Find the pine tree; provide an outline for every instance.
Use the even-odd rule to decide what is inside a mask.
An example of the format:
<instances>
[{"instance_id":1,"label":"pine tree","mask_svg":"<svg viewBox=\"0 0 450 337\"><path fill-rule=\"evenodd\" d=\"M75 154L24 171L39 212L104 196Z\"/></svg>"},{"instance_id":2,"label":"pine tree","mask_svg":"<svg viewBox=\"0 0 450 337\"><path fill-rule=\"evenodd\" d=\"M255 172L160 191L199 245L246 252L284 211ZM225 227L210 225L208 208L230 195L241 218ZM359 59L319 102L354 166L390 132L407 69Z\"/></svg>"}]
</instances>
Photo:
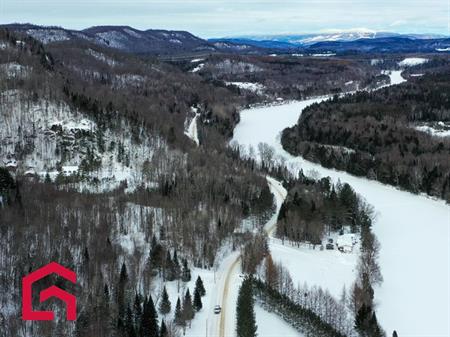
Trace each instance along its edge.
<instances>
[{"instance_id":1,"label":"pine tree","mask_svg":"<svg viewBox=\"0 0 450 337\"><path fill-rule=\"evenodd\" d=\"M194 299L193 306L197 312L201 310L202 309L202 305L201 296L197 288L196 288L194 292Z\"/></svg>"},{"instance_id":2,"label":"pine tree","mask_svg":"<svg viewBox=\"0 0 450 337\"><path fill-rule=\"evenodd\" d=\"M392 337L398 337L398 335L396 331L394 329Z\"/></svg>"},{"instance_id":3,"label":"pine tree","mask_svg":"<svg viewBox=\"0 0 450 337\"><path fill-rule=\"evenodd\" d=\"M168 281L172 281L175 279L174 264L171 257L170 251L168 249L167 253L165 265L165 271L164 275L166 280Z\"/></svg>"},{"instance_id":4,"label":"pine tree","mask_svg":"<svg viewBox=\"0 0 450 337\"><path fill-rule=\"evenodd\" d=\"M164 285L161 296L161 301L159 307L159 312L164 315L164 314L168 314L171 310L171 303L169 299L169 297L167 293L166 287Z\"/></svg>"},{"instance_id":5,"label":"pine tree","mask_svg":"<svg viewBox=\"0 0 450 337\"><path fill-rule=\"evenodd\" d=\"M108 285L105 282L103 290L103 293L100 300L99 317L105 322L104 327L105 325L105 333L109 333L110 329L114 326L113 317L111 314L110 301L110 294Z\"/></svg>"},{"instance_id":6,"label":"pine tree","mask_svg":"<svg viewBox=\"0 0 450 337\"><path fill-rule=\"evenodd\" d=\"M124 323L125 328L125 332L127 337L136 337L136 333L134 325L134 320L132 311L130 305L128 305L127 308L125 318L125 325Z\"/></svg>"},{"instance_id":7,"label":"pine tree","mask_svg":"<svg viewBox=\"0 0 450 337\"><path fill-rule=\"evenodd\" d=\"M197 277L194 293L196 289L199 292L200 296L205 296L206 293L203 282L200 276Z\"/></svg>"},{"instance_id":8,"label":"pine tree","mask_svg":"<svg viewBox=\"0 0 450 337\"><path fill-rule=\"evenodd\" d=\"M181 274L180 266L178 258L177 250L174 250L173 261L174 275L174 279L179 279Z\"/></svg>"},{"instance_id":9,"label":"pine tree","mask_svg":"<svg viewBox=\"0 0 450 337\"><path fill-rule=\"evenodd\" d=\"M128 280L128 276L127 269L125 263L123 263L121 269L118 286L117 289L117 294L118 316L118 325L123 327L123 323L126 310L125 304L127 300L126 291L126 287Z\"/></svg>"},{"instance_id":10,"label":"pine tree","mask_svg":"<svg viewBox=\"0 0 450 337\"><path fill-rule=\"evenodd\" d=\"M168 332L164 319L161 321L160 332L159 336L162 337L168 337Z\"/></svg>"},{"instance_id":11,"label":"pine tree","mask_svg":"<svg viewBox=\"0 0 450 337\"><path fill-rule=\"evenodd\" d=\"M145 300L144 304L144 308L143 312L141 325L142 329L142 337L158 337L159 330L158 325L158 320L157 315L151 295L149 298Z\"/></svg>"},{"instance_id":12,"label":"pine tree","mask_svg":"<svg viewBox=\"0 0 450 337\"><path fill-rule=\"evenodd\" d=\"M189 282L191 279L191 272L188 266L187 261L186 259L183 259L182 280L184 282Z\"/></svg>"},{"instance_id":13,"label":"pine tree","mask_svg":"<svg viewBox=\"0 0 450 337\"><path fill-rule=\"evenodd\" d=\"M175 317L174 315L175 323L179 326L183 326L185 325L185 321L183 315L180 298L178 297L175 310Z\"/></svg>"},{"instance_id":14,"label":"pine tree","mask_svg":"<svg viewBox=\"0 0 450 337\"><path fill-rule=\"evenodd\" d=\"M192 303L192 300L189 289L187 289L185 295L183 302L183 306L182 311L184 320L189 322L193 319L195 314Z\"/></svg>"},{"instance_id":15,"label":"pine tree","mask_svg":"<svg viewBox=\"0 0 450 337\"><path fill-rule=\"evenodd\" d=\"M141 331L140 326L142 318L142 312L141 299L141 295L137 293L136 292L135 299L133 308L134 310L134 319L137 333L140 337Z\"/></svg>"},{"instance_id":16,"label":"pine tree","mask_svg":"<svg viewBox=\"0 0 450 337\"><path fill-rule=\"evenodd\" d=\"M253 288L253 283L252 279L247 277L243 282L240 288L237 303L237 312L236 310L237 325L236 329L237 337L257 337L257 328L254 309Z\"/></svg>"}]
</instances>

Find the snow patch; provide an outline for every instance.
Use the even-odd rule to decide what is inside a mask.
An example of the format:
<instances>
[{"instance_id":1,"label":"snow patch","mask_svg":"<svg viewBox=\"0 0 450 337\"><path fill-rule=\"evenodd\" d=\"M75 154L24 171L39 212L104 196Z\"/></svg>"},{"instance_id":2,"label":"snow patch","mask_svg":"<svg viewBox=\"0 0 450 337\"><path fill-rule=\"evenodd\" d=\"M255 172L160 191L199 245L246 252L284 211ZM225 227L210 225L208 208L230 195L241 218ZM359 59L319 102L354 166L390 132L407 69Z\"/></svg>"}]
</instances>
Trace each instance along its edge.
<instances>
[{"instance_id":1,"label":"snow patch","mask_svg":"<svg viewBox=\"0 0 450 337\"><path fill-rule=\"evenodd\" d=\"M245 82L225 82L226 85L232 85L237 87L241 89L247 90L258 94L262 94L264 92L265 88L265 86L259 83Z\"/></svg>"},{"instance_id":2,"label":"snow patch","mask_svg":"<svg viewBox=\"0 0 450 337\"><path fill-rule=\"evenodd\" d=\"M203 63L202 63L198 65L189 72L195 73L198 72L204 68L205 64Z\"/></svg>"},{"instance_id":3,"label":"snow patch","mask_svg":"<svg viewBox=\"0 0 450 337\"><path fill-rule=\"evenodd\" d=\"M411 58L406 58L398 63L400 67L410 67L420 65L428 62L429 60L425 58L413 57Z\"/></svg>"}]
</instances>

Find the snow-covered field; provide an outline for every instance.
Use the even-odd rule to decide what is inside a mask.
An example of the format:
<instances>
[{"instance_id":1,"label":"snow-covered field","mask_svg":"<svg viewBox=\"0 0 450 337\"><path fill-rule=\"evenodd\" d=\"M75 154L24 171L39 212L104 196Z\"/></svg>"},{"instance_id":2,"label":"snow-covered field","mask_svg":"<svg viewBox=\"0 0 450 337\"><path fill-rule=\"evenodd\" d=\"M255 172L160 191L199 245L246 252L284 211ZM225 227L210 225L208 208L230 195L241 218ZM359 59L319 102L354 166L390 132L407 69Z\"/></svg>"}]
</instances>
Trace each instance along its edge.
<instances>
[{"instance_id":1,"label":"snow-covered field","mask_svg":"<svg viewBox=\"0 0 450 337\"><path fill-rule=\"evenodd\" d=\"M445 202L421 195L415 195L368 179L355 177L344 172L324 168L301 158L292 156L282 149L279 139L280 132L285 128L296 124L301 111L310 104L321 101L326 98L319 98L298 102L291 102L281 105L248 109L241 112L241 120L235 130L233 140L244 146L257 148L258 143L265 142L272 146L278 155L286 159L286 165L295 172L301 168L307 173L313 173L319 176L329 176L335 181L347 182L371 204L375 207L377 218L373 229L381 244L380 262L384 279L384 283L374 291L378 305L377 315L382 325L390 336L394 329L402 336L450 336L450 308L450 207ZM287 253L280 248L280 251L274 253L275 258L279 258L292 269L294 277L313 285L318 283L334 293L353 278L353 269L346 264L352 261L343 261L347 256L329 254L325 260L321 259L320 255L292 249ZM404 81L399 72L391 72L391 83L396 84ZM321 279L316 273L329 268L329 273ZM299 276L294 276L294 264ZM335 276L336 269L341 272Z\"/></svg>"},{"instance_id":2,"label":"snow-covered field","mask_svg":"<svg viewBox=\"0 0 450 337\"><path fill-rule=\"evenodd\" d=\"M225 82L226 85L232 85L238 87L238 88L250 91L261 94L262 93L264 92L265 88L265 86L259 83L245 82Z\"/></svg>"},{"instance_id":3,"label":"snow-covered field","mask_svg":"<svg viewBox=\"0 0 450 337\"><path fill-rule=\"evenodd\" d=\"M257 325L257 333L259 337L281 337L279 336L288 337L300 337L304 336L297 331L277 315L273 313L267 311L259 305L257 303L255 306L255 313Z\"/></svg>"},{"instance_id":4,"label":"snow-covered field","mask_svg":"<svg viewBox=\"0 0 450 337\"><path fill-rule=\"evenodd\" d=\"M419 65L428 62L428 59L424 58L416 57L412 57L410 58L406 58L398 63L400 67L409 67Z\"/></svg>"},{"instance_id":5,"label":"snow-covered field","mask_svg":"<svg viewBox=\"0 0 450 337\"><path fill-rule=\"evenodd\" d=\"M348 291L356 278L356 265L358 256L356 248L352 253L342 253L337 250L320 250L318 245L314 249L307 245L303 245L295 246L274 237L275 229L279 211L287 193L280 183L272 178L268 177L269 186L275 198L276 206L276 210L273 216L266 224L265 229L269 237L269 246L272 256L275 261L283 264L289 271L295 286L300 285L306 282L310 286L315 285L329 290L332 295L337 299L341 295L344 285ZM331 276L333 278L333 282L328 281Z\"/></svg>"}]
</instances>

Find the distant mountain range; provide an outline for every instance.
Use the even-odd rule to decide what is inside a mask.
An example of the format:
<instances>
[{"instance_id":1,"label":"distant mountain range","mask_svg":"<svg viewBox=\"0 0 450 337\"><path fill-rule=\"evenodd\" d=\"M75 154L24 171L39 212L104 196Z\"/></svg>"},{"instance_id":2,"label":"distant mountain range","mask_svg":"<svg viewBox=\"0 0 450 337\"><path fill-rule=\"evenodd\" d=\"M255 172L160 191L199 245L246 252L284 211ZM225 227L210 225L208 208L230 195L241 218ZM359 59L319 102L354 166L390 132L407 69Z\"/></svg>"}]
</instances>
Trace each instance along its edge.
<instances>
[{"instance_id":1,"label":"distant mountain range","mask_svg":"<svg viewBox=\"0 0 450 337\"><path fill-rule=\"evenodd\" d=\"M142 31L128 26L97 26L78 31L57 27L47 27L28 24L9 24L0 26L1 27L16 31L24 32L45 44L71 41L76 40L83 40L127 52L138 54L173 55L188 53L236 52L257 52L255 47L241 44L235 45L229 42L218 43L217 46L213 43L198 37L186 31L152 30L154 29Z\"/></svg>"},{"instance_id":2,"label":"distant mountain range","mask_svg":"<svg viewBox=\"0 0 450 337\"><path fill-rule=\"evenodd\" d=\"M344 30L329 30L323 33L309 34L296 34L274 35L253 35L236 37L240 39L256 41L271 41L275 43L288 43L289 45L302 46L308 46L316 43L336 41L343 42L353 41L361 39L369 39L390 38L394 37L414 39L435 39L444 38L447 36L435 34L401 34L397 33L376 31L363 28L358 29Z\"/></svg>"},{"instance_id":3,"label":"distant mountain range","mask_svg":"<svg viewBox=\"0 0 450 337\"><path fill-rule=\"evenodd\" d=\"M62 43L75 40L83 40L131 53L169 56L191 54L224 53L255 54L289 53L304 54L344 54L367 53L396 53L435 52L446 53L450 51L450 38L438 35L422 34L401 34L386 32L378 32L365 29L360 29L341 31L330 31L319 34L302 34L263 36L249 36L222 38L205 40L185 31L153 30L140 30L127 26L97 26L82 30L71 30L58 27L46 27L27 24L11 24L0 26L12 30L24 32L45 44L54 43Z\"/></svg>"}]
</instances>

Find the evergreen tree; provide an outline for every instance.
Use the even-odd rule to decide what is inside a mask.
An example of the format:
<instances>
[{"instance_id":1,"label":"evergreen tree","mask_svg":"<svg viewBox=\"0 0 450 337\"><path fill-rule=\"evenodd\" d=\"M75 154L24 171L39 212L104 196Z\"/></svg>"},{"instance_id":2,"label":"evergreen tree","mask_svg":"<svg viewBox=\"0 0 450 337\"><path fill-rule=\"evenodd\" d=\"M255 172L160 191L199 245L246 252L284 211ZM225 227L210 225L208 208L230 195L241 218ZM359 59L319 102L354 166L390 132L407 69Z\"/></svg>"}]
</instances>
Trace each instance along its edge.
<instances>
[{"instance_id":1,"label":"evergreen tree","mask_svg":"<svg viewBox=\"0 0 450 337\"><path fill-rule=\"evenodd\" d=\"M191 272L188 266L187 261L186 259L183 259L182 280L184 282L189 282L191 279Z\"/></svg>"},{"instance_id":2,"label":"evergreen tree","mask_svg":"<svg viewBox=\"0 0 450 337\"><path fill-rule=\"evenodd\" d=\"M153 236L151 245L150 256L150 264L152 269L156 269L160 270L162 266L162 264L164 260L164 251L162 245L158 243L155 236Z\"/></svg>"},{"instance_id":3,"label":"evergreen tree","mask_svg":"<svg viewBox=\"0 0 450 337\"><path fill-rule=\"evenodd\" d=\"M168 332L164 319L161 321L160 332L159 336L162 337L168 337Z\"/></svg>"},{"instance_id":4,"label":"evergreen tree","mask_svg":"<svg viewBox=\"0 0 450 337\"><path fill-rule=\"evenodd\" d=\"M199 292L200 296L205 296L206 293L203 282L200 276L199 275L196 281L195 289L194 293L197 290Z\"/></svg>"},{"instance_id":5,"label":"evergreen tree","mask_svg":"<svg viewBox=\"0 0 450 337\"><path fill-rule=\"evenodd\" d=\"M392 337L398 337L398 335L396 331L394 329Z\"/></svg>"},{"instance_id":6,"label":"evergreen tree","mask_svg":"<svg viewBox=\"0 0 450 337\"><path fill-rule=\"evenodd\" d=\"M175 314L174 318L175 322L178 326L183 326L185 325L185 321L183 315L180 298L178 297L175 309Z\"/></svg>"},{"instance_id":7,"label":"evergreen tree","mask_svg":"<svg viewBox=\"0 0 450 337\"><path fill-rule=\"evenodd\" d=\"M123 263L121 269L118 286L117 289L117 294L118 316L118 325L123 327L123 323L125 316L126 309L125 304L127 301L126 291L126 287L128 280L128 276L127 269L125 263Z\"/></svg>"},{"instance_id":8,"label":"evergreen tree","mask_svg":"<svg viewBox=\"0 0 450 337\"><path fill-rule=\"evenodd\" d=\"M134 319L132 311L130 305L128 305L127 308L125 318L125 324L124 324L126 336L129 337L136 337L136 333L134 323Z\"/></svg>"},{"instance_id":9,"label":"evergreen tree","mask_svg":"<svg viewBox=\"0 0 450 337\"><path fill-rule=\"evenodd\" d=\"M164 285L161 296L161 301L159 307L159 312L162 314L168 314L171 310L171 303L169 299L169 297L167 293L166 287Z\"/></svg>"},{"instance_id":10,"label":"evergreen tree","mask_svg":"<svg viewBox=\"0 0 450 337\"><path fill-rule=\"evenodd\" d=\"M372 309L372 307L367 305L363 303L360 309L359 309L355 318L355 328L358 333L361 337L382 337L386 335L379 325L375 313Z\"/></svg>"},{"instance_id":11,"label":"evergreen tree","mask_svg":"<svg viewBox=\"0 0 450 337\"><path fill-rule=\"evenodd\" d=\"M141 333L140 324L141 324L142 316L141 295L137 293L136 293L135 297L134 306L134 319L137 333L140 337Z\"/></svg>"},{"instance_id":12,"label":"evergreen tree","mask_svg":"<svg viewBox=\"0 0 450 337\"><path fill-rule=\"evenodd\" d=\"M175 271L174 264L171 257L170 251L168 249L167 253L164 272L164 276L167 281L171 281L175 280Z\"/></svg>"},{"instance_id":13,"label":"evergreen tree","mask_svg":"<svg viewBox=\"0 0 450 337\"><path fill-rule=\"evenodd\" d=\"M237 323L236 331L237 333L237 337L257 337L257 328L254 309L253 288L252 282L253 282L251 278L247 277L243 282L240 288L237 303L237 309L236 313Z\"/></svg>"},{"instance_id":14,"label":"evergreen tree","mask_svg":"<svg viewBox=\"0 0 450 337\"><path fill-rule=\"evenodd\" d=\"M177 250L174 250L173 261L174 275L174 279L179 279L181 274L180 266L178 258Z\"/></svg>"},{"instance_id":15,"label":"evergreen tree","mask_svg":"<svg viewBox=\"0 0 450 337\"><path fill-rule=\"evenodd\" d=\"M144 301L144 308L142 316L141 324L142 332L142 337L158 337L159 332L158 323L157 313L155 309L153 300L152 300L151 296Z\"/></svg>"},{"instance_id":16,"label":"evergreen tree","mask_svg":"<svg viewBox=\"0 0 450 337\"><path fill-rule=\"evenodd\" d=\"M201 296L197 288L196 288L194 292L194 299L193 306L197 312L201 310L202 309L202 305Z\"/></svg>"},{"instance_id":17,"label":"evergreen tree","mask_svg":"<svg viewBox=\"0 0 450 337\"><path fill-rule=\"evenodd\" d=\"M192 300L189 289L187 289L185 295L183 302L183 306L182 311L184 320L189 322L193 319L195 314L192 303Z\"/></svg>"}]
</instances>

